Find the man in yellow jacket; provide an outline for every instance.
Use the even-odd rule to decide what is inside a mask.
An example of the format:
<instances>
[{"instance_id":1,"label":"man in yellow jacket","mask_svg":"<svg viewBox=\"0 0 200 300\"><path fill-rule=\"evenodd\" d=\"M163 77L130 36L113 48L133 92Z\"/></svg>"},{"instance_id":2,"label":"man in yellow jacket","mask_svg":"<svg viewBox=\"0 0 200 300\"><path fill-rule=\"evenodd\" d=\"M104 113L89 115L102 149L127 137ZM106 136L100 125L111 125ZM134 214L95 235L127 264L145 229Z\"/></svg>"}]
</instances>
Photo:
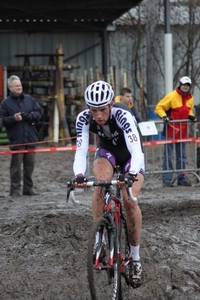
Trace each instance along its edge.
<instances>
[{"instance_id":1,"label":"man in yellow jacket","mask_svg":"<svg viewBox=\"0 0 200 300\"><path fill-rule=\"evenodd\" d=\"M191 79L187 76L183 76L179 82L179 86L173 91L165 95L165 97L160 100L156 106L155 111L160 118L162 118L165 123L164 132L163 132L167 139L184 139L188 137L188 122L177 122L173 123L169 120L183 120L188 119L193 122L197 122L197 118L193 115L194 98L190 91L191 85ZM167 172L162 175L163 186L172 187L173 168L172 161L173 149L175 145L176 157L176 170L184 170L186 166L186 142L165 144L164 156L163 167L163 171L169 170L172 172ZM182 186L191 186L191 183L187 181L184 174L179 174L177 181L177 185Z\"/></svg>"},{"instance_id":2,"label":"man in yellow jacket","mask_svg":"<svg viewBox=\"0 0 200 300\"><path fill-rule=\"evenodd\" d=\"M134 104L132 98L132 93L130 89L126 87L125 87L121 89L120 93L121 94L115 97L115 102L120 102L125 104L131 109L134 116L135 116L136 120L138 123L142 121L141 120L137 111L135 107L134 108Z\"/></svg>"}]
</instances>

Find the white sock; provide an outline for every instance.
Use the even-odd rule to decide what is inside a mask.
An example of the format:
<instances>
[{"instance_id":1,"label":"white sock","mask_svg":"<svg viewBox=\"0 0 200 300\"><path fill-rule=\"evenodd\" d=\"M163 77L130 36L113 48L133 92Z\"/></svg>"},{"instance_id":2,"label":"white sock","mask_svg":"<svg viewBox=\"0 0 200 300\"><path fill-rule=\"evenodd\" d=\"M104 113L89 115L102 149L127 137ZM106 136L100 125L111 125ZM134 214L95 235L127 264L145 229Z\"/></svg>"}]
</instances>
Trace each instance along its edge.
<instances>
[{"instance_id":1,"label":"white sock","mask_svg":"<svg viewBox=\"0 0 200 300\"><path fill-rule=\"evenodd\" d=\"M130 255L134 261L139 261L140 260L140 256L139 252L140 248L140 245L136 246L134 246L130 245Z\"/></svg>"}]
</instances>

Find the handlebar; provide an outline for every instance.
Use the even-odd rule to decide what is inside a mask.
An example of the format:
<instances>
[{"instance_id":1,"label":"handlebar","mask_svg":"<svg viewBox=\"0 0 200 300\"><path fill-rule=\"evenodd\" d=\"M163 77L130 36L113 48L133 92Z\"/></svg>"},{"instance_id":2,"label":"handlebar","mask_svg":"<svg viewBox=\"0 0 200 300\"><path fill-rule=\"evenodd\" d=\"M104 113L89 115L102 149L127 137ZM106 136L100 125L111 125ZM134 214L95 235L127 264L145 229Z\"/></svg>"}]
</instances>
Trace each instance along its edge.
<instances>
[{"instance_id":1,"label":"handlebar","mask_svg":"<svg viewBox=\"0 0 200 300\"><path fill-rule=\"evenodd\" d=\"M76 200L75 199L74 190L76 189L75 185L73 181L68 181L67 184L67 195L66 202L68 203L70 199L74 204L78 204L80 202ZM117 185L118 180L114 179L116 180L106 181L107 180L98 181L90 181L86 182L86 187L96 186L100 186L104 187L106 186ZM132 184L131 186L127 185L129 184L127 178L124 179L128 195L132 201L137 201L137 197L134 197L132 193Z\"/></svg>"}]
</instances>

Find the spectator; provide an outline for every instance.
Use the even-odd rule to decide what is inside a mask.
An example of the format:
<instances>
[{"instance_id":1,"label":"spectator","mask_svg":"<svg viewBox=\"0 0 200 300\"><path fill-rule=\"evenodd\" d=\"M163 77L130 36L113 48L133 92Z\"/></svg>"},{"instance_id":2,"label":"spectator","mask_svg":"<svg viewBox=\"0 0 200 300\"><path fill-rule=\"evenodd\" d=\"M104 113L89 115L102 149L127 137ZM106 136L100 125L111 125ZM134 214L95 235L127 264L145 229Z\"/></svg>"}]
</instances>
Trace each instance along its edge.
<instances>
[{"instance_id":1,"label":"spectator","mask_svg":"<svg viewBox=\"0 0 200 300\"><path fill-rule=\"evenodd\" d=\"M93 164L93 174L96 180L112 180L115 165L120 165L123 173L128 173L129 179L132 183L132 194L137 198L144 181L144 155L141 141L136 122L128 108L123 104L112 103L114 94L112 88L107 82L101 81L97 81L88 86L85 92L85 100L88 107L78 114L76 122L77 140L77 147L73 167L77 187L84 188L87 180L85 176L87 155L89 140L89 132L92 132L98 136L99 140L96 151ZM130 201L127 194L126 190L123 189L123 201L126 212L127 224L129 234L131 263L131 274L130 283L133 288L139 287L143 283L142 274L142 268L139 251L140 247L140 238L142 222L142 215L137 201ZM103 214L103 201L100 187L95 187L92 200L92 212L94 221Z\"/></svg>"},{"instance_id":2,"label":"spectator","mask_svg":"<svg viewBox=\"0 0 200 300\"><path fill-rule=\"evenodd\" d=\"M180 79L179 86L173 91L169 93L162 99L158 102L155 111L161 119L162 118L165 123L164 129L164 133L168 139L174 139L187 138L188 128L188 123L183 123L179 122L175 123L171 123L170 120L179 120L188 119L193 122L196 122L197 120L193 113L194 102L194 98L190 91L191 85L191 78L185 76ZM169 170L173 171L172 159L174 145L175 146L176 156L176 169L178 170L185 169L186 165L186 142L180 142L182 143L168 144L165 145L163 167L163 171ZM162 175L163 186L173 187L172 181L173 172L167 172ZM184 174L178 175L177 185L182 186L191 186L191 183L187 181Z\"/></svg>"},{"instance_id":3,"label":"spectator","mask_svg":"<svg viewBox=\"0 0 200 300\"><path fill-rule=\"evenodd\" d=\"M3 116L1 107L1 103L0 106L0 132L2 130L3 126Z\"/></svg>"},{"instance_id":4,"label":"spectator","mask_svg":"<svg viewBox=\"0 0 200 300\"><path fill-rule=\"evenodd\" d=\"M125 87L121 89L120 93L121 94L115 97L115 102L121 102L127 105L132 111L134 116L135 116L136 120L138 123L142 121L141 120L137 111L134 105L132 98L132 93L130 89L126 87Z\"/></svg>"},{"instance_id":5,"label":"spectator","mask_svg":"<svg viewBox=\"0 0 200 300\"><path fill-rule=\"evenodd\" d=\"M40 120L42 114L42 110L40 106L36 101L36 100L29 95L23 93L22 83L18 76L12 75L7 81L10 94L1 104L3 113L3 124L6 129L10 147L11 150L23 150L34 149L38 141L38 136L35 124ZM33 191L33 183L32 176L34 168L35 158L35 152L29 152L27 153L13 153L11 157L10 170L10 196L15 197L21 196L20 190L21 188L21 165L23 162L23 195L37 195L37 193Z\"/></svg>"}]
</instances>

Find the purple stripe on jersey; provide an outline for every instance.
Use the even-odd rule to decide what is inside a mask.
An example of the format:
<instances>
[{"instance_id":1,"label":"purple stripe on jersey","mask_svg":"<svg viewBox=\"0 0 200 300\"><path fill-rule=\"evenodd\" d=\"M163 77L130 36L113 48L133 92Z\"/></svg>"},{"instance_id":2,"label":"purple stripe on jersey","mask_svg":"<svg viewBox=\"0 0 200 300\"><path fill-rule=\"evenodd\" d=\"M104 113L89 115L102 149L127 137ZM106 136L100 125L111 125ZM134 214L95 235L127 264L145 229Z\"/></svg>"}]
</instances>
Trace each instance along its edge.
<instances>
[{"instance_id":1,"label":"purple stripe on jersey","mask_svg":"<svg viewBox=\"0 0 200 300\"><path fill-rule=\"evenodd\" d=\"M128 173L130 169L130 163L131 159L129 159L125 165L123 169L122 175L123 174Z\"/></svg>"}]
</instances>

